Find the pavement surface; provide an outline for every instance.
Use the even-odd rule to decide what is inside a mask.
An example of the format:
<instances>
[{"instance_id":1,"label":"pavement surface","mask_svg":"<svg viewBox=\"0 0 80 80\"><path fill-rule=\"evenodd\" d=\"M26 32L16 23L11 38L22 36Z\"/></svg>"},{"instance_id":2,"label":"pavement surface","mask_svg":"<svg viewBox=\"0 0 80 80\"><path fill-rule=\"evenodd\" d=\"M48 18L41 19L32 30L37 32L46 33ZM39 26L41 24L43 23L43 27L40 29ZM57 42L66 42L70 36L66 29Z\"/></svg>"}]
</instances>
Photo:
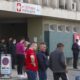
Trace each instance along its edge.
<instances>
[{"instance_id":1,"label":"pavement surface","mask_svg":"<svg viewBox=\"0 0 80 80\"><path fill-rule=\"evenodd\" d=\"M73 69L72 67L68 67L68 72L67 77L68 75L69 80L75 80L76 75L77 76L80 76L80 68L78 69ZM10 79L1 79L0 77L0 80L24 80L24 79L19 79L17 78L17 74L16 70L13 70L12 72L12 76L11 74L12 78ZM51 70L48 69L47 73L48 77L48 80L54 80L53 77L53 72L52 74ZM25 80L28 80L26 78ZM61 80L61 79L60 78L60 80Z\"/></svg>"},{"instance_id":2,"label":"pavement surface","mask_svg":"<svg viewBox=\"0 0 80 80\"><path fill-rule=\"evenodd\" d=\"M75 76L80 76L80 69L76 69L78 70L74 69L70 68L69 70L68 68L68 73L67 74L68 80L77 80L75 78L77 77ZM54 80L53 77L53 73L49 70L47 74L48 74L48 80ZM61 80L61 79L60 78L60 80ZM79 78L79 80L80 80L80 79Z\"/></svg>"}]
</instances>

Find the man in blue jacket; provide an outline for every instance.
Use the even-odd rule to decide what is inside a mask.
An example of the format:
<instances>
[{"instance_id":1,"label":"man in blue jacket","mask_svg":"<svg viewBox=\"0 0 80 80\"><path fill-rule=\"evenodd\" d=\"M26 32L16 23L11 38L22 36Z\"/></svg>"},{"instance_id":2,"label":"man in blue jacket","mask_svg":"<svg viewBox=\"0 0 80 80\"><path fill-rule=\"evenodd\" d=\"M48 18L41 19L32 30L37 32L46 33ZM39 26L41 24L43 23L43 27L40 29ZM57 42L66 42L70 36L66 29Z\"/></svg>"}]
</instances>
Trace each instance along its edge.
<instances>
[{"instance_id":1,"label":"man in blue jacket","mask_svg":"<svg viewBox=\"0 0 80 80\"><path fill-rule=\"evenodd\" d=\"M39 80L47 80L47 73L46 73L48 66L48 61L47 57L45 53L46 53L46 45L44 42L40 43L39 48L40 50L37 55L39 68L38 74L39 72Z\"/></svg>"}]
</instances>

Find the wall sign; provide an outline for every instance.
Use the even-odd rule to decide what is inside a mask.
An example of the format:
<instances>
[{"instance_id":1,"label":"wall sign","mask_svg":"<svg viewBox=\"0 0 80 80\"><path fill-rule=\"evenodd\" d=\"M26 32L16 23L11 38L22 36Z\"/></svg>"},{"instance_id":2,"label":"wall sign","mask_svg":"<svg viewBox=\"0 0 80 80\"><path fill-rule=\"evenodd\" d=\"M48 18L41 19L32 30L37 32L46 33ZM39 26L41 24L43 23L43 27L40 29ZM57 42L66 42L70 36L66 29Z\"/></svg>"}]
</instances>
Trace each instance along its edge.
<instances>
[{"instance_id":1,"label":"wall sign","mask_svg":"<svg viewBox=\"0 0 80 80\"><path fill-rule=\"evenodd\" d=\"M6 75L10 75L11 73L12 68L11 67L11 56L7 54L8 55L2 54L1 57L1 74Z\"/></svg>"},{"instance_id":2,"label":"wall sign","mask_svg":"<svg viewBox=\"0 0 80 80\"><path fill-rule=\"evenodd\" d=\"M39 5L30 4L18 2L16 4L16 12L20 13L24 13L37 15L41 15L41 6Z\"/></svg>"}]
</instances>

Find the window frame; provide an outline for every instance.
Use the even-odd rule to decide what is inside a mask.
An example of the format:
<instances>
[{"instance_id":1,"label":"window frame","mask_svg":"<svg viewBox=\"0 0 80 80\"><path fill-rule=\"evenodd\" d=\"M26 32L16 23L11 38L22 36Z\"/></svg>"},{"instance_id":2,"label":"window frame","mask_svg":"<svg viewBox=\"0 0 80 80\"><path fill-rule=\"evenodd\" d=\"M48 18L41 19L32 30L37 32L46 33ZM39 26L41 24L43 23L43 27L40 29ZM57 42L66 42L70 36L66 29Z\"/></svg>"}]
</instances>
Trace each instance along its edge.
<instances>
[{"instance_id":1,"label":"window frame","mask_svg":"<svg viewBox=\"0 0 80 80\"><path fill-rule=\"evenodd\" d=\"M57 29L58 32L65 32L65 25L64 24L58 24ZM60 28L59 27L62 25L63 29L62 31L58 29Z\"/></svg>"}]
</instances>

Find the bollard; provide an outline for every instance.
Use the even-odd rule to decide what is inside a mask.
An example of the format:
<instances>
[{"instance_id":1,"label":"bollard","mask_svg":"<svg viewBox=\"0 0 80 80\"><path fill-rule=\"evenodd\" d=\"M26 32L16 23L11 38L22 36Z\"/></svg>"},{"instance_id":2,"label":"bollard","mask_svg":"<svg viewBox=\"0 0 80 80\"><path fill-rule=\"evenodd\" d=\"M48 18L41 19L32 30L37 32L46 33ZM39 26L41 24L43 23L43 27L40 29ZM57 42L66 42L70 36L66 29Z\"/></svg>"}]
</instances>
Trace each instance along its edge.
<instances>
[{"instance_id":1,"label":"bollard","mask_svg":"<svg viewBox=\"0 0 80 80\"><path fill-rule=\"evenodd\" d=\"M76 76L75 80L80 80L80 76Z\"/></svg>"}]
</instances>

